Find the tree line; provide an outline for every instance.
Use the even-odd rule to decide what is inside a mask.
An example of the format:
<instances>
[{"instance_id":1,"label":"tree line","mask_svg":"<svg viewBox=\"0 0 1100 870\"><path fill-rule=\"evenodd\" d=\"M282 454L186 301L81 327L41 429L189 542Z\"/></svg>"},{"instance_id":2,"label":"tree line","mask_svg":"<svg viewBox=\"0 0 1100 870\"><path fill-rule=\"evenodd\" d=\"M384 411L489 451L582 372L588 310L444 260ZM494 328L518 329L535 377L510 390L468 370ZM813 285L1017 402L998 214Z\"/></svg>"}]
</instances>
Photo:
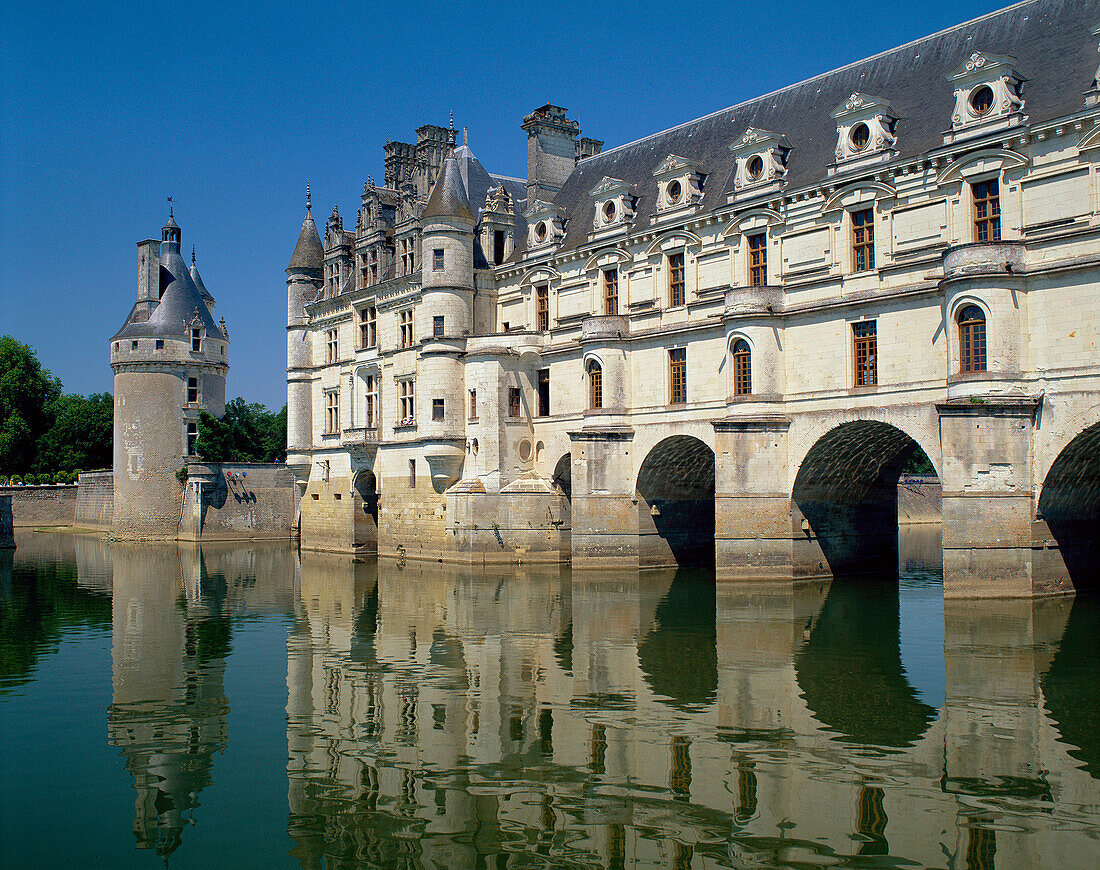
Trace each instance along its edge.
<instances>
[{"instance_id":1,"label":"tree line","mask_svg":"<svg viewBox=\"0 0 1100 870\"><path fill-rule=\"evenodd\" d=\"M0 336L0 482L30 483L73 483L81 471L111 468L113 461L113 396L107 392L88 395L65 393L61 381L42 366L33 348L8 335ZM286 407L274 414L258 403L247 403L240 397L227 401L224 415L219 419L203 411L200 416L196 453L205 461L279 462L285 459L286 429Z\"/></svg>"}]
</instances>

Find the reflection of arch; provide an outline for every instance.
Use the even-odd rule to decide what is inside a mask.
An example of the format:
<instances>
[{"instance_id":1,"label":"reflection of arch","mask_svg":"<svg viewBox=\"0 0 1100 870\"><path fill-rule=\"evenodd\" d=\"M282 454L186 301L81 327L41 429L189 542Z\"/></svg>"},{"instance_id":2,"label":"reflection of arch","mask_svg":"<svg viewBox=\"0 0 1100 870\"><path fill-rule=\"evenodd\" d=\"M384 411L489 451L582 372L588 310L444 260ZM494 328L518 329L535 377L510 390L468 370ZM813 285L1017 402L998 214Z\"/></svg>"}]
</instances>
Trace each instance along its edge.
<instances>
[{"instance_id":1,"label":"reflection of arch","mask_svg":"<svg viewBox=\"0 0 1100 870\"><path fill-rule=\"evenodd\" d=\"M692 436L678 435L661 440L650 450L640 468L636 485L639 513L639 553L642 564L713 564L715 523L714 499L715 487L715 453L702 441Z\"/></svg>"},{"instance_id":2,"label":"reflection of arch","mask_svg":"<svg viewBox=\"0 0 1100 870\"><path fill-rule=\"evenodd\" d=\"M825 433L813 446L802 461L792 490L792 515L796 540L815 540L833 576L855 573L871 573L897 576L897 484L902 469L919 446L908 434L893 426L878 421L860 420L842 424Z\"/></svg>"},{"instance_id":3,"label":"reflection of arch","mask_svg":"<svg viewBox=\"0 0 1100 870\"><path fill-rule=\"evenodd\" d=\"M1100 779L1100 683L1096 678L1100 662L1100 653L1095 628L1100 620L1100 602L1094 598L1077 597L1073 603L1060 646L1047 672L1039 678L1046 706L1062 739L1067 743L1068 754L1082 762L1085 768L1094 779Z\"/></svg>"},{"instance_id":4,"label":"reflection of arch","mask_svg":"<svg viewBox=\"0 0 1100 870\"><path fill-rule=\"evenodd\" d=\"M1053 538L1057 541L1060 553L1075 589L1100 586L1100 551L1096 532L1100 518L1100 424L1095 424L1077 435L1058 455L1044 479L1038 506L1039 515L1046 523Z\"/></svg>"},{"instance_id":5,"label":"reflection of arch","mask_svg":"<svg viewBox=\"0 0 1100 870\"><path fill-rule=\"evenodd\" d=\"M820 722L854 742L892 747L911 746L925 733L936 715L935 709L920 701L906 678L900 653L898 589L891 585L834 583L806 644L795 659L796 677L808 708Z\"/></svg>"},{"instance_id":6,"label":"reflection of arch","mask_svg":"<svg viewBox=\"0 0 1100 870\"><path fill-rule=\"evenodd\" d=\"M639 666L646 681L655 693L679 709L692 710L712 703L716 700L718 683L715 586L712 578L682 569L677 571L668 593L662 598L655 611L655 626L638 644Z\"/></svg>"},{"instance_id":7,"label":"reflection of arch","mask_svg":"<svg viewBox=\"0 0 1100 870\"><path fill-rule=\"evenodd\" d=\"M571 484L571 453L565 453L558 461L554 469L552 479L553 484L562 490L566 498L571 500L572 487Z\"/></svg>"}]
</instances>

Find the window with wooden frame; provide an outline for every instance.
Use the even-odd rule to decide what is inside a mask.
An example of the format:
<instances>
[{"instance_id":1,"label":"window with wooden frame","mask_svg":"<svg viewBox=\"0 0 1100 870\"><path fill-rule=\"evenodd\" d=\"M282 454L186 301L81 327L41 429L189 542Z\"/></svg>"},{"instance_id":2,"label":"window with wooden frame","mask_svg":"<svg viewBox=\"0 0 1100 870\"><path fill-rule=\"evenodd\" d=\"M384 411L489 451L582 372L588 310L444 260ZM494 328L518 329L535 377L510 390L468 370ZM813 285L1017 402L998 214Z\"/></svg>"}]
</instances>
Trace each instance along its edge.
<instances>
[{"instance_id":1,"label":"window with wooden frame","mask_svg":"<svg viewBox=\"0 0 1100 870\"><path fill-rule=\"evenodd\" d=\"M550 368L544 368L537 371L538 406L537 411L539 417L545 417L550 415Z\"/></svg>"},{"instance_id":2,"label":"window with wooden frame","mask_svg":"<svg viewBox=\"0 0 1100 870\"><path fill-rule=\"evenodd\" d=\"M198 379L197 377L189 377L187 384L187 404L197 404L199 400Z\"/></svg>"},{"instance_id":3,"label":"window with wooden frame","mask_svg":"<svg viewBox=\"0 0 1100 870\"><path fill-rule=\"evenodd\" d=\"M375 306L368 306L359 312L360 349L365 349L374 347L377 342L377 315Z\"/></svg>"},{"instance_id":4,"label":"window with wooden frame","mask_svg":"<svg viewBox=\"0 0 1100 870\"><path fill-rule=\"evenodd\" d=\"M441 315L435 315L433 318L433 337L443 337L445 333L445 317Z\"/></svg>"},{"instance_id":5,"label":"window with wooden frame","mask_svg":"<svg viewBox=\"0 0 1100 870\"><path fill-rule=\"evenodd\" d=\"M338 336L338 330L332 329L327 331L326 336L326 345L327 349L326 358L326 363L335 363L339 361Z\"/></svg>"},{"instance_id":6,"label":"window with wooden frame","mask_svg":"<svg viewBox=\"0 0 1100 870\"><path fill-rule=\"evenodd\" d=\"M751 395L751 351L747 342L743 339L739 339L734 342L732 357L734 381L733 395L738 396Z\"/></svg>"},{"instance_id":7,"label":"window with wooden frame","mask_svg":"<svg viewBox=\"0 0 1100 870\"><path fill-rule=\"evenodd\" d=\"M414 386L415 382L411 379L400 380L398 385L399 389L399 425L409 426L414 424L415 420L415 399Z\"/></svg>"},{"instance_id":8,"label":"window with wooden frame","mask_svg":"<svg viewBox=\"0 0 1100 870\"><path fill-rule=\"evenodd\" d=\"M377 249L371 249L369 256L369 275L371 284L377 283L379 274L379 261Z\"/></svg>"},{"instance_id":9,"label":"window with wooden frame","mask_svg":"<svg viewBox=\"0 0 1100 870\"><path fill-rule=\"evenodd\" d=\"M535 287L536 307L536 331L549 331L549 287L545 284L540 284Z\"/></svg>"},{"instance_id":10,"label":"window with wooden frame","mask_svg":"<svg viewBox=\"0 0 1100 870\"><path fill-rule=\"evenodd\" d=\"M406 348L411 347L413 342L412 336L413 324L413 313L411 309L407 309L399 312L399 348Z\"/></svg>"},{"instance_id":11,"label":"window with wooden frame","mask_svg":"<svg viewBox=\"0 0 1100 870\"><path fill-rule=\"evenodd\" d=\"M589 399L588 406L590 410L597 410L603 408L602 368L597 361L591 360L587 366L587 370Z\"/></svg>"},{"instance_id":12,"label":"window with wooden frame","mask_svg":"<svg viewBox=\"0 0 1100 870\"><path fill-rule=\"evenodd\" d=\"M433 249L433 271L444 271L444 249Z\"/></svg>"},{"instance_id":13,"label":"window with wooden frame","mask_svg":"<svg viewBox=\"0 0 1100 870\"><path fill-rule=\"evenodd\" d=\"M469 392L469 408L468 419L475 422L478 418L477 397L477 393L476 389L471 389Z\"/></svg>"},{"instance_id":14,"label":"window with wooden frame","mask_svg":"<svg viewBox=\"0 0 1100 870\"><path fill-rule=\"evenodd\" d=\"M432 401L432 421L441 422L445 419L445 400L441 398L434 398Z\"/></svg>"},{"instance_id":15,"label":"window with wooden frame","mask_svg":"<svg viewBox=\"0 0 1100 870\"><path fill-rule=\"evenodd\" d=\"M990 242L999 241L1001 237L1000 206L999 201L999 182L995 179L975 183L971 185L973 201L975 234L973 239L977 242Z\"/></svg>"},{"instance_id":16,"label":"window with wooden frame","mask_svg":"<svg viewBox=\"0 0 1100 870\"><path fill-rule=\"evenodd\" d=\"M669 307L684 306L685 300L684 252L673 253L667 256L668 274Z\"/></svg>"},{"instance_id":17,"label":"window with wooden frame","mask_svg":"<svg viewBox=\"0 0 1100 870\"><path fill-rule=\"evenodd\" d=\"M669 350L669 369L670 385L669 400L670 404L686 404L686 348L674 348Z\"/></svg>"},{"instance_id":18,"label":"window with wooden frame","mask_svg":"<svg viewBox=\"0 0 1100 870\"><path fill-rule=\"evenodd\" d=\"M191 330L191 351L197 353L202 351L202 331L200 327L193 327ZM136 349L137 343L136 340L133 344L133 348Z\"/></svg>"},{"instance_id":19,"label":"window with wooden frame","mask_svg":"<svg viewBox=\"0 0 1100 870\"><path fill-rule=\"evenodd\" d=\"M749 261L749 286L767 286L767 232L760 232L746 236Z\"/></svg>"},{"instance_id":20,"label":"window with wooden frame","mask_svg":"<svg viewBox=\"0 0 1100 870\"><path fill-rule=\"evenodd\" d=\"M618 268L603 269L604 303L604 315L616 315L618 311Z\"/></svg>"},{"instance_id":21,"label":"window with wooden frame","mask_svg":"<svg viewBox=\"0 0 1100 870\"><path fill-rule=\"evenodd\" d=\"M859 387L877 385L877 325L875 320L857 322L852 325L855 372L855 386Z\"/></svg>"},{"instance_id":22,"label":"window with wooden frame","mask_svg":"<svg viewBox=\"0 0 1100 870\"><path fill-rule=\"evenodd\" d=\"M197 423L189 422L187 426L186 438L187 442L187 455L195 455L195 444L198 438L198 428Z\"/></svg>"},{"instance_id":23,"label":"window with wooden frame","mask_svg":"<svg viewBox=\"0 0 1100 870\"><path fill-rule=\"evenodd\" d=\"M872 207L851 213L852 231L853 271L857 272L875 269L874 246L874 211Z\"/></svg>"},{"instance_id":24,"label":"window with wooden frame","mask_svg":"<svg viewBox=\"0 0 1100 870\"><path fill-rule=\"evenodd\" d=\"M376 428L378 422L376 417L377 395L377 390L378 380L375 375L367 375L365 381L365 391L364 424L366 428L371 429Z\"/></svg>"},{"instance_id":25,"label":"window with wooden frame","mask_svg":"<svg viewBox=\"0 0 1100 870\"><path fill-rule=\"evenodd\" d=\"M518 387L510 387L508 395L508 416L511 418L519 418L521 411L521 389Z\"/></svg>"},{"instance_id":26,"label":"window with wooden frame","mask_svg":"<svg viewBox=\"0 0 1100 870\"><path fill-rule=\"evenodd\" d=\"M326 403L325 434L335 434L339 432L340 420L339 395L339 390L330 390L325 393Z\"/></svg>"},{"instance_id":27,"label":"window with wooden frame","mask_svg":"<svg viewBox=\"0 0 1100 870\"><path fill-rule=\"evenodd\" d=\"M959 313L957 317L959 340L960 372L981 372L987 370L986 333L986 323L984 311L976 305L966 305Z\"/></svg>"}]
</instances>

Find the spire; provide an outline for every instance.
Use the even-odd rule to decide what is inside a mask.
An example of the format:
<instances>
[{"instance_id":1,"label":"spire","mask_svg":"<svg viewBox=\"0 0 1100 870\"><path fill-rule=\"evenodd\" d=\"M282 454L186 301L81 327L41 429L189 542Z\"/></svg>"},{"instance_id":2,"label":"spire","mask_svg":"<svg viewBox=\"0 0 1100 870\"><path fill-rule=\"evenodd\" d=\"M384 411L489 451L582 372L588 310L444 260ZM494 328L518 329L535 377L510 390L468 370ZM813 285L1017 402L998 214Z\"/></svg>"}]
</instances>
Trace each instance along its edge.
<instances>
[{"instance_id":1,"label":"spire","mask_svg":"<svg viewBox=\"0 0 1100 870\"><path fill-rule=\"evenodd\" d=\"M452 152L447 157L434 186L422 216L422 221L434 217L461 217L473 221L474 217L456 158Z\"/></svg>"},{"instance_id":2,"label":"spire","mask_svg":"<svg viewBox=\"0 0 1100 870\"><path fill-rule=\"evenodd\" d=\"M192 250L192 254L191 258L192 264L192 268L194 269L196 262L195 246L193 243Z\"/></svg>"},{"instance_id":3,"label":"spire","mask_svg":"<svg viewBox=\"0 0 1100 870\"><path fill-rule=\"evenodd\" d=\"M197 268L195 254L195 247L193 244L192 251L192 264L189 271L191 279L203 300L210 305L214 305L214 299L205 286L200 274Z\"/></svg>"},{"instance_id":4,"label":"spire","mask_svg":"<svg viewBox=\"0 0 1100 870\"><path fill-rule=\"evenodd\" d=\"M292 257L286 271L290 273L300 273L316 277L320 276L323 265L324 252L314 220L311 213L311 198L309 182L307 180L306 189L306 213Z\"/></svg>"},{"instance_id":5,"label":"spire","mask_svg":"<svg viewBox=\"0 0 1100 870\"><path fill-rule=\"evenodd\" d=\"M178 252L181 241L181 231L174 219L173 204L172 206L173 198L169 195L168 200L170 207L170 212L168 220L162 229L162 243L175 243Z\"/></svg>"}]
</instances>

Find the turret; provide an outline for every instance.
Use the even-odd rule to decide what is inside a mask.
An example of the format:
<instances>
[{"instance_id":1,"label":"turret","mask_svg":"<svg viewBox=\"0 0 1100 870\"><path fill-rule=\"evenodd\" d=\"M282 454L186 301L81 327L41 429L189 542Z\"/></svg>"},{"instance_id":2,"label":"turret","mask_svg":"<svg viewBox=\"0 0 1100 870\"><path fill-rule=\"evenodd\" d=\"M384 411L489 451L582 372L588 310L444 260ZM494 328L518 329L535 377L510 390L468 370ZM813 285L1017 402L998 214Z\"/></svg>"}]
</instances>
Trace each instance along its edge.
<instances>
[{"instance_id":1,"label":"turret","mask_svg":"<svg viewBox=\"0 0 1100 870\"><path fill-rule=\"evenodd\" d=\"M287 465L294 473L299 483L304 485L308 477L311 462L312 434L312 364L311 343L305 306L316 299L323 280L324 254L317 228L312 215L309 188L307 183L306 212L291 260L286 270L288 291L287 328Z\"/></svg>"},{"instance_id":2,"label":"turret","mask_svg":"<svg viewBox=\"0 0 1100 870\"><path fill-rule=\"evenodd\" d=\"M474 268L473 251L475 218L454 154L449 154L442 167L422 215L421 300L419 329L423 339L418 379L424 386L420 392L421 407L418 411L418 429L423 432L426 441L424 455L430 468L434 485L439 492L459 478L463 454L464 415L463 411L464 381L461 357L473 326Z\"/></svg>"}]
</instances>

